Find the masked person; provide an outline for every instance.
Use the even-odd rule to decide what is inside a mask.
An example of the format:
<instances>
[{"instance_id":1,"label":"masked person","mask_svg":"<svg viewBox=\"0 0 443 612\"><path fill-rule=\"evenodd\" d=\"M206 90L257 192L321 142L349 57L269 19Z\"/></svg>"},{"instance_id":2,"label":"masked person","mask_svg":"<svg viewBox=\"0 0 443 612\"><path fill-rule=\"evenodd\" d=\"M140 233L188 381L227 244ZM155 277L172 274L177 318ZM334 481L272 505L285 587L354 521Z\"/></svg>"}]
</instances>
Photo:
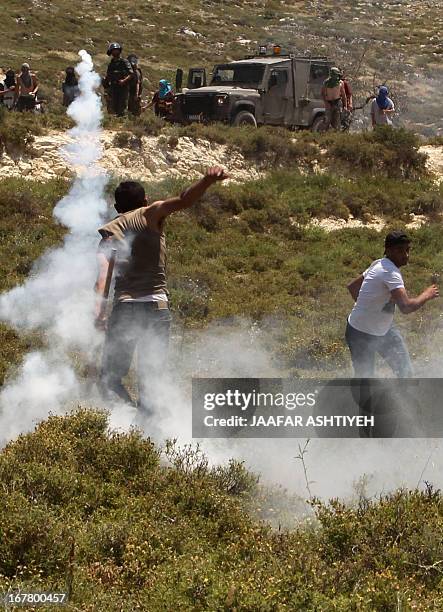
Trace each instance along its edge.
<instances>
[{"instance_id":1,"label":"masked person","mask_svg":"<svg viewBox=\"0 0 443 612\"><path fill-rule=\"evenodd\" d=\"M108 66L106 76L102 83L109 96L108 111L118 116L124 116L128 105L129 89L129 83L134 76L131 65L127 59L121 57L122 47L119 43L114 42L109 45L106 55L111 56L111 60Z\"/></svg>"},{"instance_id":2,"label":"masked person","mask_svg":"<svg viewBox=\"0 0 443 612\"><path fill-rule=\"evenodd\" d=\"M378 125L392 125L392 116L395 111L394 102L388 97L389 93L387 86L381 86L377 96L373 101L371 107L371 114L372 126L374 127Z\"/></svg>"},{"instance_id":3,"label":"masked person","mask_svg":"<svg viewBox=\"0 0 443 612\"><path fill-rule=\"evenodd\" d=\"M17 78L17 84L15 89L16 107L18 111L27 111L34 110L36 105L36 97L38 90L38 83L36 75L30 71L30 67L28 63L24 63L21 68L21 71Z\"/></svg>"},{"instance_id":4,"label":"masked person","mask_svg":"<svg viewBox=\"0 0 443 612\"><path fill-rule=\"evenodd\" d=\"M128 111L132 114L138 116L141 112L141 98L143 87L143 75L141 70L138 65L138 59L135 54L131 54L127 58L133 70L134 78L129 81L129 88Z\"/></svg>"},{"instance_id":5,"label":"masked person","mask_svg":"<svg viewBox=\"0 0 443 612\"><path fill-rule=\"evenodd\" d=\"M433 285L424 290L418 297L409 297L405 287L400 268L408 263L410 248L410 239L403 231L393 231L386 236L384 257L373 262L366 271L347 286L355 302L353 309L349 316L346 331L346 340L349 347L356 378L372 378L374 374L376 353L380 354L398 378L406 378L412 376L412 367L407 347L400 333L394 324L394 314L396 305L403 314L409 314L421 308L426 302L439 296L438 286Z\"/></svg>"},{"instance_id":6,"label":"masked person","mask_svg":"<svg viewBox=\"0 0 443 612\"><path fill-rule=\"evenodd\" d=\"M148 204L142 184L131 181L120 183L115 192L115 207L119 215L98 230L102 238L99 246L98 257L99 271L96 286L98 297L96 313L96 325L103 328L106 324L105 305L102 298L105 290L109 267L111 248L118 249L115 270L115 286L113 310L107 325L102 367L101 382L102 392L105 398L111 400L116 396L131 404L129 395L122 382L130 367L134 352L137 348L137 361L140 410L148 416L154 413L156 386L163 373L167 356L171 320L166 279L166 261L165 222L170 214L190 207L216 182L227 178L222 168L214 167L208 169L204 177L184 191L180 196Z\"/></svg>"},{"instance_id":7,"label":"masked person","mask_svg":"<svg viewBox=\"0 0 443 612\"><path fill-rule=\"evenodd\" d=\"M333 66L330 70L330 77L324 81L321 93L325 106L326 111L325 118L325 129L329 129L331 127L336 130L340 130L341 126L341 116L342 110L348 111L348 105L345 87L341 75L340 70Z\"/></svg>"},{"instance_id":8,"label":"masked person","mask_svg":"<svg viewBox=\"0 0 443 612\"><path fill-rule=\"evenodd\" d=\"M75 98L79 96L80 92L78 85L78 81L76 77L74 67L67 67L65 71L65 79L62 85L63 97L63 104L66 108L73 102Z\"/></svg>"},{"instance_id":9,"label":"masked person","mask_svg":"<svg viewBox=\"0 0 443 612\"><path fill-rule=\"evenodd\" d=\"M165 79L161 79L159 82L159 88L157 92L155 92L150 105L154 107L154 111L156 115L162 117L167 118L173 114L173 105L175 97L171 84Z\"/></svg>"}]
</instances>

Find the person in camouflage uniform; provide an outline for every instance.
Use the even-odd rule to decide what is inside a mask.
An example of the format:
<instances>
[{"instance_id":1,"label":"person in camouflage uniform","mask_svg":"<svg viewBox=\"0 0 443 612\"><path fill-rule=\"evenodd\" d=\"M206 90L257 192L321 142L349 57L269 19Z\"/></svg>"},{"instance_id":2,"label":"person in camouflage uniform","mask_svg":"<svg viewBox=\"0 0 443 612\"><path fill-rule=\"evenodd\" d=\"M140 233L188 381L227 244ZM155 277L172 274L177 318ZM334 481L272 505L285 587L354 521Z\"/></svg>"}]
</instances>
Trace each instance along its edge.
<instances>
[{"instance_id":1,"label":"person in camouflage uniform","mask_svg":"<svg viewBox=\"0 0 443 612\"><path fill-rule=\"evenodd\" d=\"M103 84L108 97L108 102L107 106L109 112L118 116L124 116L128 105L129 89L129 84L134 75L131 65L128 60L121 57L122 47L119 43L110 43L107 53L111 58Z\"/></svg>"}]
</instances>

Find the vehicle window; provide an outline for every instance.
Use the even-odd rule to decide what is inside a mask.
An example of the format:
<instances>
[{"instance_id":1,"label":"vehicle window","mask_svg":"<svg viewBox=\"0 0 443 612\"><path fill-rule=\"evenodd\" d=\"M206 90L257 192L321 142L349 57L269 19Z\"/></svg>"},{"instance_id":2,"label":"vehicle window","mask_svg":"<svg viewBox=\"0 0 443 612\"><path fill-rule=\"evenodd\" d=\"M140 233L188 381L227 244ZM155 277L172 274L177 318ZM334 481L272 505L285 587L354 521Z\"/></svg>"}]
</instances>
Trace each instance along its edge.
<instances>
[{"instance_id":1,"label":"vehicle window","mask_svg":"<svg viewBox=\"0 0 443 612\"><path fill-rule=\"evenodd\" d=\"M329 67L324 64L316 64L311 64L309 86L309 96L315 98L321 98L321 91L324 81L328 78L329 74Z\"/></svg>"},{"instance_id":2,"label":"vehicle window","mask_svg":"<svg viewBox=\"0 0 443 612\"><path fill-rule=\"evenodd\" d=\"M211 84L221 84L243 86L257 86L261 83L264 71L264 66L257 64L229 64L216 66L213 73Z\"/></svg>"},{"instance_id":3,"label":"vehicle window","mask_svg":"<svg viewBox=\"0 0 443 612\"><path fill-rule=\"evenodd\" d=\"M280 69L276 68L271 71L270 80L273 82L274 86L281 87L287 84L288 80L288 71L285 69Z\"/></svg>"},{"instance_id":4,"label":"vehicle window","mask_svg":"<svg viewBox=\"0 0 443 612\"><path fill-rule=\"evenodd\" d=\"M322 85L324 81L329 75L329 67L325 65L312 64L310 72L310 79L311 83L316 83L320 82Z\"/></svg>"}]
</instances>

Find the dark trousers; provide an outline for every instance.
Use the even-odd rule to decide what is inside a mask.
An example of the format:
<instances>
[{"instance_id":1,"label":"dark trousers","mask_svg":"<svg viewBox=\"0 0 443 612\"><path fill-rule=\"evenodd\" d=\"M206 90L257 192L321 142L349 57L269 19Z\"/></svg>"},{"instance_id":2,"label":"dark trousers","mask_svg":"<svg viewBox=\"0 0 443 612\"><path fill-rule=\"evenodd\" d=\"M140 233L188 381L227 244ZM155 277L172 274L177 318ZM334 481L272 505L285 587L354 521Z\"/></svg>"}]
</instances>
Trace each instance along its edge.
<instances>
[{"instance_id":1,"label":"dark trousers","mask_svg":"<svg viewBox=\"0 0 443 612\"><path fill-rule=\"evenodd\" d=\"M132 114L138 116L141 114L141 105L140 98L138 97L134 94L130 93L129 95L128 104L128 111Z\"/></svg>"},{"instance_id":2,"label":"dark trousers","mask_svg":"<svg viewBox=\"0 0 443 612\"><path fill-rule=\"evenodd\" d=\"M120 116L124 116L127 110L128 102L129 89L128 85L122 86L116 85L111 85L110 92L111 102L111 106L113 114Z\"/></svg>"},{"instance_id":3,"label":"dark trousers","mask_svg":"<svg viewBox=\"0 0 443 612\"><path fill-rule=\"evenodd\" d=\"M400 333L396 327L392 326L384 336L376 336L359 331L347 323L345 338L350 350L355 375L357 379L369 379L374 377L375 369L375 357L376 353L382 356L398 378L408 378L413 376L412 366L407 347ZM375 416L375 424L374 428L367 427L359 429L361 437L391 437L396 429L398 416L394 409L392 398L386 397L382 389L377 387L375 380L373 385L368 381L355 381L351 389L354 400L359 406L360 414L364 416Z\"/></svg>"},{"instance_id":4,"label":"dark trousers","mask_svg":"<svg viewBox=\"0 0 443 612\"><path fill-rule=\"evenodd\" d=\"M392 326L384 336L376 336L359 331L347 323L346 332L345 337L350 350L354 371L355 377L360 378L370 378L374 377L375 369L375 356L378 352L383 358L398 378L407 378L413 376L412 366L408 350L404 341L400 333L396 327Z\"/></svg>"},{"instance_id":5,"label":"dark trousers","mask_svg":"<svg viewBox=\"0 0 443 612\"><path fill-rule=\"evenodd\" d=\"M36 105L36 99L34 96L28 95L21 95L18 97L16 109L21 112L34 110Z\"/></svg>"},{"instance_id":6,"label":"dark trousers","mask_svg":"<svg viewBox=\"0 0 443 612\"><path fill-rule=\"evenodd\" d=\"M102 393L106 399L112 399L113 393L128 403L132 403L131 399L121 380L128 374L134 353L137 349L137 378L139 393L139 400L138 405L141 411L152 417L162 378L165 372L169 342L171 315L168 309L158 310L155 303L127 302L121 302L114 305L107 329L103 357L101 380Z\"/></svg>"}]
</instances>

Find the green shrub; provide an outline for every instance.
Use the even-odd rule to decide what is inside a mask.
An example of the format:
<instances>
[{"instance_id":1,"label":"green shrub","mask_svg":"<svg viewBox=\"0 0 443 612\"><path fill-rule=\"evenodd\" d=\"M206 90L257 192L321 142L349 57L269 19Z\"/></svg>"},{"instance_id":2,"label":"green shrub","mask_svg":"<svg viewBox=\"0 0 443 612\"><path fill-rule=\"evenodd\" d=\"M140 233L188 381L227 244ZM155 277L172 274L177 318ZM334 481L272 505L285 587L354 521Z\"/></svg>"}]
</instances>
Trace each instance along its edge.
<instances>
[{"instance_id":1,"label":"green shrub","mask_svg":"<svg viewBox=\"0 0 443 612\"><path fill-rule=\"evenodd\" d=\"M52 416L31 432L8 444L0 453L0 588L4 591L38 585L38 590L70 590L69 606L81 609L206 609L269 610L391 610L401 605L418 610L440 609L442 603L439 566L443 551L443 499L441 493L428 485L424 491L399 490L371 501L362 494L356 503L310 501L314 514L307 521L295 516L295 508L302 516L307 510L300 497L288 495L284 490L259 486L258 479L239 462L231 460L226 466L211 466L198 446L179 447L175 441L166 442L163 462L160 451L136 433L117 434L108 429L106 416L101 412L80 409L65 416ZM107 489L107 500L90 505L83 492L98 493L98 500ZM276 529L256 517L256 513L274 524Z\"/></svg>"}]
</instances>

